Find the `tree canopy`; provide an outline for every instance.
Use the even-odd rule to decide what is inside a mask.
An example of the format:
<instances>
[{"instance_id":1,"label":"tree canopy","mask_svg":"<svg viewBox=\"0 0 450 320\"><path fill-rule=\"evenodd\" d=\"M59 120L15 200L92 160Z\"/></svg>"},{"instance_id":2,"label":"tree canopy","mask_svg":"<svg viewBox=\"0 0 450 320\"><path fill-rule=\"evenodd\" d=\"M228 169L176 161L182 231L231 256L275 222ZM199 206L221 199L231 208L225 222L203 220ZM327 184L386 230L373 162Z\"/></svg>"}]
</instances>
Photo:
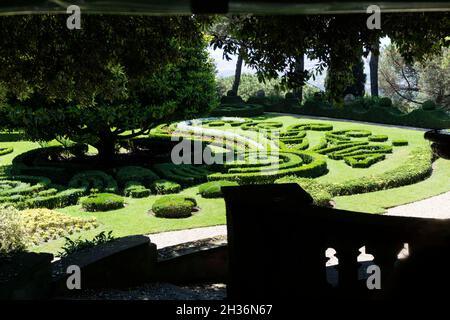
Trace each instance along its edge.
<instances>
[{"instance_id":1,"label":"tree canopy","mask_svg":"<svg viewBox=\"0 0 450 320\"><path fill-rule=\"evenodd\" d=\"M260 80L276 78L281 74L282 84L290 89L300 86L316 72L322 72L327 68L340 75L338 81L331 89L331 100L342 99L342 94L351 82L353 66L359 62L361 55L367 56L374 42L384 36L388 36L397 44L402 55L409 61L422 60L427 56L438 51L442 45L448 45L449 41L446 37L450 28L450 14L446 12L433 13L388 13L381 16L382 25L380 30L368 30L366 23L368 15L363 14L280 16L248 16L242 20L239 28L233 34L245 47L244 59L248 65L255 68ZM304 53L310 59L318 59L314 72L298 72L296 67L299 59ZM224 50L233 53L233 47L222 45ZM215 40L219 47L223 44L216 38Z\"/></svg>"},{"instance_id":2,"label":"tree canopy","mask_svg":"<svg viewBox=\"0 0 450 320\"><path fill-rule=\"evenodd\" d=\"M65 17L52 15L0 17L0 65L0 85L3 89L3 105L0 110L6 125L23 129L28 136L35 140L50 140L57 136L65 136L73 140L94 145L103 159L111 159L117 139L128 139L146 132L157 122L186 115L204 113L214 106L214 69L205 51L206 44L202 31L202 22L191 16L157 17L123 16L84 16L82 30L70 30L66 28Z\"/></svg>"}]
</instances>

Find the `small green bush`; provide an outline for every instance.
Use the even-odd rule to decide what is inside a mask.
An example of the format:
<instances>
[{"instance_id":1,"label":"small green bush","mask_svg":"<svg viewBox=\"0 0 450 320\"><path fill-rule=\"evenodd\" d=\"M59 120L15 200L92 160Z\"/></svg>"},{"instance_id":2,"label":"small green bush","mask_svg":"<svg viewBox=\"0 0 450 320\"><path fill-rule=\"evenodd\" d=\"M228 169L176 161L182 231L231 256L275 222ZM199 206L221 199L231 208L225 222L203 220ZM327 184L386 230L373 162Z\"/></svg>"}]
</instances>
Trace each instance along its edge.
<instances>
[{"instance_id":1,"label":"small green bush","mask_svg":"<svg viewBox=\"0 0 450 320\"><path fill-rule=\"evenodd\" d=\"M114 194L106 193L101 193L97 194L93 194L86 197L81 198L81 205L83 209L90 212L103 211L107 211L119 209L124 207L124 201L122 197L118 195Z\"/></svg>"},{"instance_id":2,"label":"small green bush","mask_svg":"<svg viewBox=\"0 0 450 320\"><path fill-rule=\"evenodd\" d=\"M125 186L124 191L124 195L128 197L137 198L141 198L148 197L151 193L151 191L144 186L141 182L135 181L129 181Z\"/></svg>"},{"instance_id":3,"label":"small green bush","mask_svg":"<svg viewBox=\"0 0 450 320\"><path fill-rule=\"evenodd\" d=\"M165 196L160 198L155 201L152 207L152 210L156 217L169 218L185 218L191 216L193 210L196 205L195 199L183 197L183 196L174 195L172 196Z\"/></svg>"},{"instance_id":4,"label":"small green bush","mask_svg":"<svg viewBox=\"0 0 450 320\"><path fill-rule=\"evenodd\" d=\"M125 186L126 183L130 181L137 181L142 183L145 187L150 187L153 182L160 178L151 170L143 167L135 166L127 166L119 169L117 173L116 172L116 177L117 181L120 186Z\"/></svg>"},{"instance_id":5,"label":"small green bush","mask_svg":"<svg viewBox=\"0 0 450 320\"><path fill-rule=\"evenodd\" d=\"M425 101L422 105L422 109L425 110L429 111L430 110L434 110L436 109L436 105L434 101L430 100Z\"/></svg>"},{"instance_id":6,"label":"small green bush","mask_svg":"<svg viewBox=\"0 0 450 320\"><path fill-rule=\"evenodd\" d=\"M221 187L226 186L236 186L240 185L238 183L233 181L220 180L218 181L213 181L205 183L199 186L198 189L199 192L203 198L218 198L223 197L222 190L221 192Z\"/></svg>"},{"instance_id":7,"label":"small green bush","mask_svg":"<svg viewBox=\"0 0 450 320\"><path fill-rule=\"evenodd\" d=\"M214 127L220 127L225 125L225 122L223 121L218 120L216 121L211 121L207 123L207 126Z\"/></svg>"},{"instance_id":8,"label":"small green bush","mask_svg":"<svg viewBox=\"0 0 450 320\"><path fill-rule=\"evenodd\" d=\"M13 152L13 148L11 147L6 147L4 148L0 147L0 156L3 155L5 155Z\"/></svg>"},{"instance_id":9,"label":"small green bush","mask_svg":"<svg viewBox=\"0 0 450 320\"><path fill-rule=\"evenodd\" d=\"M397 139L399 140L393 140L392 143L393 146L406 146L408 145L408 141L407 140L403 140Z\"/></svg>"},{"instance_id":10,"label":"small green bush","mask_svg":"<svg viewBox=\"0 0 450 320\"><path fill-rule=\"evenodd\" d=\"M158 194L162 194L160 195L166 194L177 193L181 191L181 185L175 182L163 179L161 179L153 182L152 187L155 191Z\"/></svg>"},{"instance_id":11,"label":"small green bush","mask_svg":"<svg viewBox=\"0 0 450 320\"><path fill-rule=\"evenodd\" d=\"M384 142L388 140L388 136L386 135L373 135L368 137L368 140L374 142Z\"/></svg>"},{"instance_id":12,"label":"small green bush","mask_svg":"<svg viewBox=\"0 0 450 320\"><path fill-rule=\"evenodd\" d=\"M386 97L383 97L379 99L378 105L381 107L389 108L392 107L393 103L392 105L392 100L390 98Z\"/></svg>"},{"instance_id":13,"label":"small green bush","mask_svg":"<svg viewBox=\"0 0 450 320\"><path fill-rule=\"evenodd\" d=\"M116 238L112 235L112 231L109 231L107 234L103 231L98 234L91 240L86 239L82 240L80 237L75 240L65 237L65 243L63 247L62 246L62 251L57 254L57 256L62 257L66 257L72 254L103 244L113 241Z\"/></svg>"},{"instance_id":14,"label":"small green bush","mask_svg":"<svg viewBox=\"0 0 450 320\"><path fill-rule=\"evenodd\" d=\"M349 130L346 132L346 136L351 137L357 137L355 138L363 137L367 137L371 135L372 134L371 131L367 130Z\"/></svg>"},{"instance_id":15,"label":"small green bush","mask_svg":"<svg viewBox=\"0 0 450 320\"><path fill-rule=\"evenodd\" d=\"M24 226L22 218L20 214L17 210L12 207L4 207L0 206L0 257L12 254L16 252L24 251L27 245L28 241L28 235Z\"/></svg>"},{"instance_id":16,"label":"small green bush","mask_svg":"<svg viewBox=\"0 0 450 320\"><path fill-rule=\"evenodd\" d=\"M87 192L92 189L101 191L102 192L113 193L118 192L118 187L116 182L113 177L109 175L102 171L96 170L88 170L79 173L73 176L70 180L68 185L72 188L84 188Z\"/></svg>"},{"instance_id":17,"label":"small green bush","mask_svg":"<svg viewBox=\"0 0 450 320\"><path fill-rule=\"evenodd\" d=\"M367 155L358 155L346 157L343 158L346 164L350 165L353 168L367 168L371 166L376 163L385 159L385 154L374 154L369 156Z\"/></svg>"}]
</instances>

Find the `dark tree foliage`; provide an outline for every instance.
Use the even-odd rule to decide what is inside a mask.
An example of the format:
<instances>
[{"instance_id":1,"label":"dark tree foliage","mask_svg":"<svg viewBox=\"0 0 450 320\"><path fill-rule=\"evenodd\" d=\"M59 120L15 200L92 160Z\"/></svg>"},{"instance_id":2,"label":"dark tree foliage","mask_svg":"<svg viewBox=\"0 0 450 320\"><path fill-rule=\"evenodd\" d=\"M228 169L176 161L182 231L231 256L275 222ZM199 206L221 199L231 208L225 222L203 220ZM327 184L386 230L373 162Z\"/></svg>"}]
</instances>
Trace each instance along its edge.
<instances>
[{"instance_id":1,"label":"dark tree foliage","mask_svg":"<svg viewBox=\"0 0 450 320\"><path fill-rule=\"evenodd\" d=\"M344 94L344 95L349 94L351 94L357 97L362 97L365 93L365 89L366 75L364 72L364 62L362 58L361 58L359 62L354 65L352 69L352 75L353 83L345 89Z\"/></svg>"},{"instance_id":2,"label":"dark tree foliage","mask_svg":"<svg viewBox=\"0 0 450 320\"><path fill-rule=\"evenodd\" d=\"M322 72L327 68L339 75L338 83L330 85L331 91L328 95L331 100L338 101L343 100L341 94L352 81L352 66L359 62L361 55L367 56L372 46L380 37L388 36L397 44L402 55L409 60L417 60L424 59L427 55L437 52L442 45L448 44L450 40L445 40L450 29L450 13L445 12L437 13L392 13L382 14L382 30L369 30L366 24L368 15L364 14L280 16L250 16L242 21L242 25L234 36L245 45L246 50L244 58L249 65L255 68L260 80L277 78L281 72L282 85L289 88L295 88L302 85L309 77L314 77L314 73L302 72L296 72L296 65L298 57L305 54L311 59L319 59L315 72ZM224 50L229 51L228 47L223 46Z\"/></svg>"},{"instance_id":3,"label":"dark tree foliage","mask_svg":"<svg viewBox=\"0 0 450 320\"><path fill-rule=\"evenodd\" d=\"M3 100L8 102L0 106L1 119L6 126L24 129L26 134L34 140L50 140L58 136L64 136L76 141L88 143L98 148L100 159L108 161L114 156L116 140L130 138L145 133L156 123L170 118L207 111L214 102L210 92L214 92L213 67L208 62L205 50L206 45L201 31L202 25L193 16L161 17L119 16L83 16L82 30L70 30L66 28L65 16L41 15L39 16L0 17L0 87L4 91ZM189 96L189 91L197 94ZM188 79L185 84L181 79Z\"/></svg>"}]
</instances>

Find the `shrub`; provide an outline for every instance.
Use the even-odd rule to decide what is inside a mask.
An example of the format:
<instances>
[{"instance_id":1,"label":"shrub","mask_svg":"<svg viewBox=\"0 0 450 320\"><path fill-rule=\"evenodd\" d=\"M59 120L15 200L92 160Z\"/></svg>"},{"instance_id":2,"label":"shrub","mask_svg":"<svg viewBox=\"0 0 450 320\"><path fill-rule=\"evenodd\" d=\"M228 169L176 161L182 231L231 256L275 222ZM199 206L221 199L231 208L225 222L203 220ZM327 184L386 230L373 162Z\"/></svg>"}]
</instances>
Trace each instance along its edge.
<instances>
[{"instance_id":1,"label":"shrub","mask_svg":"<svg viewBox=\"0 0 450 320\"><path fill-rule=\"evenodd\" d=\"M135 181L130 181L126 183L124 190L124 195L128 197L137 198L141 198L148 197L151 193L150 189L147 189L141 182Z\"/></svg>"},{"instance_id":2,"label":"shrub","mask_svg":"<svg viewBox=\"0 0 450 320\"><path fill-rule=\"evenodd\" d=\"M407 140L403 140L397 139L399 140L393 140L392 143L393 146L404 146L408 145L408 141Z\"/></svg>"},{"instance_id":3,"label":"shrub","mask_svg":"<svg viewBox=\"0 0 450 320\"><path fill-rule=\"evenodd\" d=\"M384 135L373 135L368 137L368 140L374 142L384 142L388 140L388 136Z\"/></svg>"},{"instance_id":4,"label":"shrub","mask_svg":"<svg viewBox=\"0 0 450 320\"><path fill-rule=\"evenodd\" d=\"M225 122L223 121L218 120L216 121L211 121L206 124L208 126L213 127L217 127L224 126L225 124Z\"/></svg>"},{"instance_id":5,"label":"shrub","mask_svg":"<svg viewBox=\"0 0 450 320\"><path fill-rule=\"evenodd\" d=\"M83 188L76 188L72 189L68 189L60 192L54 195L46 196L40 196L33 198L26 199L23 204L18 207L22 208L45 208L49 209L60 208L68 206L77 204L79 198L86 194L86 190Z\"/></svg>"},{"instance_id":6,"label":"shrub","mask_svg":"<svg viewBox=\"0 0 450 320\"><path fill-rule=\"evenodd\" d=\"M65 236L65 243L62 249L64 251L59 252L58 255L60 257L66 257L74 253L82 251L99 245L107 243L114 240L116 238L112 235L112 231L109 231L107 234L103 231L98 234L91 240L85 239L84 241L80 238L73 240Z\"/></svg>"},{"instance_id":7,"label":"shrub","mask_svg":"<svg viewBox=\"0 0 450 320\"><path fill-rule=\"evenodd\" d=\"M236 182L223 180L217 180L219 181L214 181L208 182L203 184L198 187L198 190L202 197L207 198L218 198L223 197L222 190L221 192L221 187L226 186L236 186L240 185Z\"/></svg>"},{"instance_id":8,"label":"shrub","mask_svg":"<svg viewBox=\"0 0 450 320\"><path fill-rule=\"evenodd\" d=\"M152 170L145 168L137 166L127 166L119 169L116 175L117 182L122 186L125 186L126 182L133 181L141 182L145 187L150 187L153 182L159 178Z\"/></svg>"},{"instance_id":9,"label":"shrub","mask_svg":"<svg viewBox=\"0 0 450 320\"><path fill-rule=\"evenodd\" d=\"M11 147L6 147L4 148L0 147L0 156L8 154L13 152L14 149Z\"/></svg>"},{"instance_id":10,"label":"shrub","mask_svg":"<svg viewBox=\"0 0 450 320\"><path fill-rule=\"evenodd\" d=\"M425 110L429 111L430 110L434 110L436 109L436 105L434 101L430 100L425 101L422 105L422 109Z\"/></svg>"},{"instance_id":11,"label":"shrub","mask_svg":"<svg viewBox=\"0 0 450 320\"><path fill-rule=\"evenodd\" d=\"M323 187L324 186L313 179L304 178L300 178L293 176L288 176L282 178L275 181L275 183L290 183L294 182L299 184L302 188L312 196L314 201L314 204L320 206L326 206L326 207L330 206L330 202L332 197L332 195Z\"/></svg>"},{"instance_id":12,"label":"shrub","mask_svg":"<svg viewBox=\"0 0 450 320\"><path fill-rule=\"evenodd\" d=\"M12 254L17 252L24 251L27 245L28 241L28 235L23 225L23 221L21 215L15 208L11 207L0 207L0 257L6 255Z\"/></svg>"},{"instance_id":13,"label":"shrub","mask_svg":"<svg viewBox=\"0 0 450 320\"><path fill-rule=\"evenodd\" d=\"M87 191L93 189L106 192L113 193L118 192L118 187L116 182L113 177L109 175L102 171L94 170L89 170L77 174L72 177L69 182L69 187L74 188L83 188Z\"/></svg>"},{"instance_id":14,"label":"shrub","mask_svg":"<svg viewBox=\"0 0 450 320\"><path fill-rule=\"evenodd\" d=\"M175 182L163 179L161 179L153 182L152 187L155 191L158 194L162 194L160 195L166 194L177 193L181 191L181 185Z\"/></svg>"},{"instance_id":15,"label":"shrub","mask_svg":"<svg viewBox=\"0 0 450 320\"><path fill-rule=\"evenodd\" d=\"M170 218L183 218L191 216L193 210L196 205L195 199L183 197L184 196L165 196L156 200L152 207L153 212L157 217Z\"/></svg>"},{"instance_id":16,"label":"shrub","mask_svg":"<svg viewBox=\"0 0 450 320\"><path fill-rule=\"evenodd\" d=\"M390 98L386 97L383 97L379 99L378 104L381 107L389 108L392 107L393 103L392 105L392 100Z\"/></svg>"},{"instance_id":17,"label":"shrub","mask_svg":"<svg viewBox=\"0 0 450 320\"><path fill-rule=\"evenodd\" d=\"M371 135L372 134L371 131L367 130L349 130L346 132L346 136L351 137L367 137Z\"/></svg>"},{"instance_id":18,"label":"shrub","mask_svg":"<svg viewBox=\"0 0 450 320\"><path fill-rule=\"evenodd\" d=\"M383 154L374 154L369 156L367 155L358 155L345 157L343 158L346 164L350 165L353 168L367 168L376 163L385 159L385 155Z\"/></svg>"},{"instance_id":19,"label":"shrub","mask_svg":"<svg viewBox=\"0 0 450 320\"><path fill-rule=\"evenodd\" d=\"M86 197L81 198L81 204L83 209L90 212L101 211L107 211L119 209L124 207L124 201L122 197L118 195L114 194L106 193L101 193L97 194L93 194Z\"/></svg>"},{"instance_id":20,"label":"shrub","mask_svg":"<svg viewBox=\"0 0 450 320\"><path fill-rule=\"evenodd\" d=\"M232 172L220 173L213 173L208 176L209 181L224 180L235 181L241 184L248 183L254 184L265 183L271 183L277 179L285 176L294 175L301 177L317 177L327 173L327 165L325 160L322 156L305 152L282 151L278 154L284 163L277 165L267 165L258 167L259 163L253 164L248 167L243 167L241 162L236 164L239 168L233 168ZM230 167L230 162L226 166Z\"/></svg>"},{"instance_id":21,"label":"shrub","mask_svg":"<svg viewBox=\"0 0 450 320\"><path fill-rule=\"evenodd\" d=\"M249 117L261 115L264 113L264 107L260 105L245 104L239 103L241 104L223 104L218 107L211 112L211 116L228 116L245 117Z\"/></svg>"},{"instance_id":22,"label":"shrub","mask_svg":"<svg viewBox=\"0 0 450 320\"><path fill-rule=\"evenodd\" d=\"M79 218L68 216L59 212L47 209L28 209L20 212L23 219L24 227L32 242L37 245L39 243L54 239L76 232L96 228L98 224L95 218Z\"/></svg>"},{"instance_id":23,"label":"shrub","mask_svg":"<svg viewBox=\"0 0 450 320\"><path fill-rule=\"evenodd\" d=\"M207 179L207 175L211 173L206 167L202 166L196 166L188 164L181 164L177 165L172 163L162 163L154 165L153 169L162 177L168 180L174 181L184 186L205 182Z\"/></svg>"},{"instance_id":24,"label":"shrub","mask_svg":"<svg viewBox=\"0 0 450 320\"><path fill-rule=\"evenodd\" d=\"M377 175L370 176L363 179L354 179L345 181L341 183L332 183L324 186L333 196L342 195L349 195L359 193L363 193L398 187L415 183L423 180L431 174L432 170L432 160L433 156L431 150L428 148L418 148L413 150L412 150L401 166Z\"/></svg>"}]
</instances>

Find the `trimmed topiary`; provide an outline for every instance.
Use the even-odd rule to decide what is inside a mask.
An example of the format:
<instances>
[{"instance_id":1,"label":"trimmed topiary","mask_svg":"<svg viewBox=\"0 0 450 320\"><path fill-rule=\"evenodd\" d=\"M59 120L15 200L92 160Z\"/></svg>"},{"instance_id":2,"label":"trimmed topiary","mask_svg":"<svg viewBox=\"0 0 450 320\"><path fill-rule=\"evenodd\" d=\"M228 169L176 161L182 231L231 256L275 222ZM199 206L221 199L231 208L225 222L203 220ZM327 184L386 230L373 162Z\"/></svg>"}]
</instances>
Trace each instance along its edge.
<instances>
[{"instance_id":1,"label":"trimmed topiary","mask_svg":"<svg viewBox=\"0 0 450 320\"><path fill-rule=\"evenodd\" d=\"M83 209L90 212L103 211L107 211L119 209L124 207L124 199L120 196L115 194L105 193L99 193L97 194L93 194L86 197L81 198L81 205Z\"/></svg>"},{"instance_id":2,"label":"trimmed topiary","mask_svg":"<svg viewBox=\"0 0 450 320\"><path fill-rule=\"evenodd\" d=\"M371 135L372 134L371 131L367 130L349 130L344 134L348 137L357 137L355 138L363 137L367 137Z\"/></svg>"},{"instance_id":3,"label":"trimmed topiary","mask_svg":"<svg viewBox=\"0 0 450 320\"><path fill-rule=\"evenodd\" d=\"M173 195L169 196L164 196L156 200L152 206L152 210L156 217L167 218L185 218L191 216L193 210L196 205L195 199L181 196L177 195Z\"/></svg>"},{"instance_id":4,"label":"trimmed topiary","mask_svg":"<svg viewBox=\"0 0 450 320\"><path fill-rule=\"evenodd\" d=\"M6 147L4 148L0 147L0 156L3 155L5 155L13 152L14 149L11 147Z\"/></svg>"},{"instance_id":5,"label":"trimmed topiary","mask_svg":"<svg viewBox=\"0 0 450 320\"><path fill-rule=\"evenodd\" d=\"M151 170L143 167L135 166L126 166L121 168L117 171L116 176L117 181L120 186L125 186L127 182L132 181L136 181L140 182L145 186L149 187L153 182L160 178Z\"/></svg>"},{"instance_id":6,"label":"trimmed topiary","mask_svg":"<svg viewBox=\"0 0 450 320\"><path fill-rule=\"evenodd\" d=\"M407 146L409 144L407 140L403 140L399 139L397 140L393 140L392 143L393 146Z\"/></svg>"},{"instance_id":7,"label":"trimmed topiary","mask_svg":"<svg viewBox=\"0 0 450 320\"><path fill-rule=\"evenodd\" d=\"M431 100L429 100L425 101L422 105L422 109L428 111L437 109L436 108L436 104L435 102Z\"/></svg>"},{"instance_id":8,"label":"trimmed topiary","mask_svg":"<svg viewBox=\"0 0 450 320\"><path fill-rule=\"evenodd\" d=\"M135 181L128 181L124 189L124 195L129 197L136 198L141 198L148 197L151 193L151 191L144 186L141 182Z\"/></svg>"},{"instance_id":9,"label":"trimmed topiary","mask_svg":"<svg viewBox=\"0 0 450 320\"><path fill-rule=\"evenodd\" d=\"M181 191L181 185L175 182L163 179L161 179L153 182L152 187L155 191L158 194L162 194L160 195L166 194L177 193Z\"/></svg>"},{"instance_id":10,"label":"trimmed topiary","mask_svg":"<svg viewBox=\"0 0 450 320\"><path fill-rule=\"evenodd\" d=\"M240 185L238 183L233 181L220 180L218 181L213 181L205 183L199 186L198 188L200 195L204 198L218 198L223 197L222 190L221 192L221 187L226 186L236 186Z\"/></svg>"},{"instance_id":11,"label":"trimmed topiary","mask_svg":"<svg viewBox=\"0 0 450 320\"><path fill-rule=\"evenodd\" d=\"M118 187L116 182L113 177L109 175L102 171L96 170L89 170L77 174L73 176L69 183L69 187L74 188L83 188L87 191L91 190L91 189L113 193L118 191Z\"/></svg>"},{"instance_id":12,"label":"trimmed topiary","mask_svg":"<svg viewBox=\"0 0 450 320\"><path fill-rule=\"evenodd\" d=\"M379 99L378 105L381 107L385 107L389 108L392 107L393 103L392 105L392 100L390 98L386 97L383 97Z\"/></svg>"},{"instance_id":13,"label":"trimmed topiary","mask_svg":"<svg viewBox=\"0 0 450 320\"><path fill-rule=\"evenodd\" d=\"M349 165L353 168L367 168L371 166L376 163L385 159L385 154L373 154L371 155L357 155L353 156L345 157L344 158L345 163Z\"/></svg>"},{"instance_id":14,"label":"trimmed topiary","mask_svg":"<svg viewBox=\"0 0 450 320\"><path fill-rule=\"evenodd\" d=\"M214 127L220 127L225 125L225 122L223 121L217 120L215 121L211 121L206 124L207 126Z\"/></svg>"},{"instance_id":15,"label":"trimmed topiary","mask_svg":"<svg viewBox=\"0 0 450 320\"><path fill-rule=\"evenodd\" d=\"M369 141L376 142L384 142L388 140L388 136L386 135L372 135L374 136L369 136L368 139Z\"/></svg>"}]
</instances>

